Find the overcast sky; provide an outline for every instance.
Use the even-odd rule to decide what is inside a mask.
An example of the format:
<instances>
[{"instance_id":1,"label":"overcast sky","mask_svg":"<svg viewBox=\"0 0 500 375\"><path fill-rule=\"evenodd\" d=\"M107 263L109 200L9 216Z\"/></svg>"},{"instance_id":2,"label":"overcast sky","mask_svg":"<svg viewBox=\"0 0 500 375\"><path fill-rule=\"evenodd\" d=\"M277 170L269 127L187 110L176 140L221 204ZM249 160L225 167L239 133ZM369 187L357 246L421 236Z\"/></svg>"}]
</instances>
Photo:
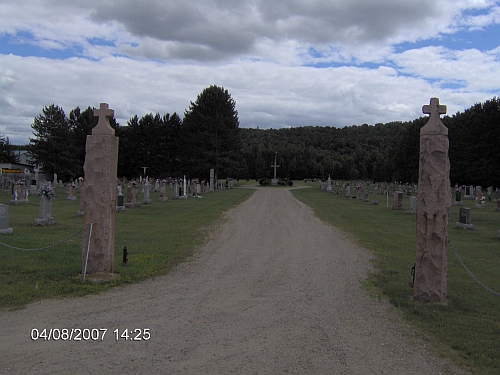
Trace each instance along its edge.
<instances>
[{"instance_id":1,"label":"overcast sky","mask_svg":"<svg viewBox=\"0 0 500 375\"><path fill-rule=\"evenodd\" d=\"M75 107L99 106L100 102L108 102L121 126L136 114L140 117L148 113L178 113L180 117L206 86L224 86L236 102L241 127L276 128L313 125L338 127L412 120L422 115L421 108L432 97L439 97L450 115L500 94L500 2L493 0L142 0L0 0L0 133L8 136L12 144L27 144L32 134L31 123L44 107L53 103L63 108L67 115Z\"/></svg>"}]
</instances>

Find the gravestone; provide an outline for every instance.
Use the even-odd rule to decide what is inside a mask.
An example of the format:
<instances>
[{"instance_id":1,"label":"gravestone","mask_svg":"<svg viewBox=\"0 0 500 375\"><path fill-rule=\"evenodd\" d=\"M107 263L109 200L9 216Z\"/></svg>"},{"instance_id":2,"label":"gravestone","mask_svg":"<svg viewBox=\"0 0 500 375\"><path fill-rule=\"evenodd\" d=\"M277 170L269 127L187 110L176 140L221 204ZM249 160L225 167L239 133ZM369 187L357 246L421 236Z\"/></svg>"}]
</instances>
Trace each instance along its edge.
<instances>
[{"instance_id":1,"label":"gravestone","mask_svg":"<svg viewBox=\"0 0 500 375\"><path fill-rule=\"evenodd\" d=\"M9 227L8 212L8 205L2 204L0 204L0 234L9 234L13 233L13 228Z\"/></svg>"},{"instance_id":2,"label":"gravestone","mask_svg":"<svg viewBox=\"0 0 500 375\"><path fill-rule=\"evenodd\" d=\"M127 187L127 201L125 205L128 209L129 208L137 207L139 204L137 200L138 190L139 190L138 185L134 182L136 181L132 180Z\"/></svg>"},{"instance_id":3,"label":"gravestone","mask_svg":"<svg viewBox=\"0 0 500 375\"><path fill-rule=\"evenodd\" d=\"M175 199L179 199L179 192L178 181L176 178L174 181L173 195L172 198Z\"/></svg>"},{"instance_id":4,"label":"gravestone","mask_svg":"<svg viewBox=\"0 0 500 375\"><path fill-rule=\"evenodd\" d=\"M118 139L115 135L115 130L110 126L109 119L114 116L114 111L110 109L107 103L100 103L99 109L94 109L94 116L98 118L98 123L92 130L92 134L87 136L86 143L86 153L84 167L85 184L84 189L84 224L82 246L82 265L87 259L86 270L88 274L104 273L112 274L114 269L115 218L116 214L116 186L118 155ZM89 240L89 230L92 222L92 228L91 235ZM87 257L87 241L89 244Z\"/></svg>"},{"instance_id":5,"label":"gravestone","mask_svg":"<svg viewBox=\"0 0 500 375\"><path fill-rule=\"evenodd\" d=\"M333 192L332 187L332 181L330 175L329 176L327 181L327 185L326 190L328 192Z\"/></svg>"},{"instance_id":6,"label":"gravestone","mask_svg":"<svg viewBox=\"0 0 500 375\"><path fill-rule=\"evenodd\" d=\"M126 207L125 208L124 197L122 191L122 186L121 182L118 182L116 188L116 200L117 198L116 208L115 208L117 212L124 211Z\"/></svg>"},{"instance_id":7,"label":"gravestone","mask_svg":"<svg viewBox=\"0 0 500 375\"><path fill-rule=\"evenodd\" d=\"M67 196L67 200L76 200L75 191L75 185L73 183L70 185L68 185Z\"/></svg>"},{"instance_id":8,"label":"gravestone","mask_svg":"<svg viewBox=\"0 0 500 375\"><path fill-rule=\"evenodd\" d=\"M497 202L497 208L496 206L495 211L500 212L500 199L498 199Z\"/></svg>"},{"instance_id":9,"label":"gravestone","mask_svg":"<svg viewBox=\"0 0 500 375\"><path fill-rule=\"evenodd\" d=\"M42 226L51 225L55 223L55 219L54 219L51 214L53 197L52 199L50 196L42 195L40 198L39 212L39 216L35 221L35 225L38 226Z\"/></svg>"},{"instance_id":10,"label":"gravestone","mask_svg":"<svg viewBox=\"0 0 500 375\"><path fill-rule=\"evenodd\" d=\"M210 171L209 192L214 192L214 169L210 169Z\"/></svg>"},{"instance_id":11,"label":"gravestone","mask_svg":"<svg viewBox=\"0 0 500 375\"><path fill-rule=\"evenodd\" d=\"M16 184L14 187L13 198L14 199L9 202L12 204L24 204L29 203L29 198L28 200L26 186L22 184Z\"/></svg>"},{"instance_id":12,"label":"gravestone","mask_svg":"<svg viewBox=\"0 0 500 375\"><path fill-rule=\"evenodd\" d=\"M403 192L401 191L395 191L393 194L393 204L392 209L395 210L402 210L403 208Z\"/></svg>"},{"instance_id":13,"label":"gravestone","mask_svg":"<svg viewBox=\"0 0 500 375\"><path fill-rule=\"evenodd\" d=\"M455 200L454 205L460 206L461 204L462 206L461 195L461 190L459 187L455 192Z\"/></svg>"},{"instance_id":14,"label":"gravestone","mask_svg":"<svg viewBox=\"0 0 500 375\"><path fill-rule=\"evenodd\" d=\"M423 114L429 114L429 121L420 129L419 179L418 184L416 230L416 259L414 281L413 299L424 302L434 302L445 303L447 299L447 260L448 224L451 205L451 196L449 175L450 171L450 164L448 156L449 143L448 136L448 130L440 120L440 115L446 113L446 106L440 105L438 98L431 98L429 104L422 107Z\"/></svg>"},{"instance_id":15,"label":"gravestone","mask_svg":"<svg viewBox=\"0 0 500 375\"><path fill-rule=\"evenodd\" d=\"M372 204L374 205L378 205L378 188L374 188L373 193L373 197Z\"/></svg>"},{"instance_id":16,"label":"gravestone","mask_svg":"<svg viewBox=\"0 0 500 375\"><path fill-rule=\"evenodd\" d=\"M474 225L472 224L471 215L472 213L470 208L465 208L461 207L459 213L459 220L456 224L457 227L463 229L469 230L473 230L474 229Z\"/></svg>"},{"instance_id":17,"label":"gravestone","mask_svg":"<svg viewBox=\"0 0 500 375\"><path fill-rule=\"evenodd\" d=\"M417 212L417 198L415 196L411 196L409 197L410 205L410 210L409 208L408 213L412 214L416 214Z\"/></svg>"},{"instance_id":18,"label":"gravestone","mask_svg":"<svg viewBox=\"0 0 500 375\"><path fill-rule=\"evenodd\" d=\"M369 191L366 189L364 192L364 202L369 202Z\"/></svg>"},{"instance_id":19,"label":"gravestone","mask_svg":"<svg viewBox=\"0 0 500 375\"><path fill-rule=\"evenodd\" d=\"M150 185L148 180L146 180L144 186L144 194L142 203L145 204L149 204L151 203L150 194Z\"/></svg>"},{"instance_id":20,"label":"gravestone","mask_svg":"<svg viewBox=\"0 0 500 375\"><path fill-rule=\"evenodd\" d=\"M164 180L163 181L162 179L161 184L159 189L160 195L157 201L164 202L168 200L166 194L166 181Z\"/></svg>"},{"instance_id":21,"label":"gravestone","mask_svg":"<svg viewBox=\"0 0 500 375\"><path fill-rule=\"evenodd\" d=\"M350 185L346 186L345 195L346 198L350 198L350 186L348 186Z\"/></svg>"}]
</instances>

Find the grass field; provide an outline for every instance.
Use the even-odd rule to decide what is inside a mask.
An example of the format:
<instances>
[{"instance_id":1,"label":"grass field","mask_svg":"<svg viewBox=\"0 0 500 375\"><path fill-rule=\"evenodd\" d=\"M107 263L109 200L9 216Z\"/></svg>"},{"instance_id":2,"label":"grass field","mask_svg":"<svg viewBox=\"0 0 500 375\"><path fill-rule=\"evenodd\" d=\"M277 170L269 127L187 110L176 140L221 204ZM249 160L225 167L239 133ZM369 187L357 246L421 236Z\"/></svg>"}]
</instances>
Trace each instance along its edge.
<instances>
[{"instance_id":1,"label":"grass field","mask_svg":"<svg viewBox=\"0 0 500 375\"><path fill-rule=\"evenodd\" d=\"M115 280L105 284L81 283L81 251L83 234L78 232L83 228L83 217L77 217L76 213L79 209L79 202L67 200L63 188L58 188L51 212L57 224L43 227L34 225L34 219L38 217L39 200L38 196L30 196L28 204L18 205L9 205L9 227L13 228L13 234L0 236L0 242L14 247L26 249L36 249L46 247L67 239L76 233L74 237L57 246L44 250L21 251L0 245L0 307L19 308L28 303L39 299L81 295L101 291L117 285L139 281L145 278L164 274L180 263L188 259L193 254L193 250L205 240L207 233L222 217L223 212L247 199L253 192L249 189L234 189L205 195L200 199L169 200L165 202L157 202L159 193L151 193L151 204L116 212L115 244ZM0 203L7 204L12 200L10 193L0 192ZM129 254L127 267L122 266L122 251L126 245Z\"/></svg>"},{"instance_id":2,"label":"grass field","mask_svg":"<svg viewBox=\"0 0 500 375\"><path fill-rule=\"evenodd\" d=\"M448 250L448 305L418 303L411 301L412 287L411 269L415 261L416 216L408 213L409 201L405 198L405 209L399 212L386 207L386 197L378 195L379 205L368 203L327 193L317 187L313 189L300 189L292 191L295 197L313 208L318 217L349 234L358 244L372 251L374 271L369 280L364 281L365 286L381 297L388 299L411 325L419 328L419 336L434 345L444 354L477 374L500 374L500 297L493 294L483 288L463 269L450 246ZM476 209L474 200L464 200L464 207L472 208L472 221L475 227L472 232L454 228L458 218L459 206L452 206L449 229L449 239L467 266L477 278L493 290L500 293L500 241L497 237L497 232L500 228L500 212L495 212L496 203L490 202L485 209Z\"/></svg>"},{"instance_id":3,"label":"grass field","mask_svg":"<svg viewBox=\"0 0 500 375\"><path fill-rule=\"evenodd\" d=\"M234 189L206 195L201 199L173 200L157 202L158 193L151 193L152 204L116 213L115 260L116 280L105 284L81 283L81 255L83 218L75 216L80 207L78 201L68 201L61 187L51 210L57 224L45 227L35 227L34 220L38 215L38 197L31 197L28 205L9 205L9 226L14 228L14 234L0 236L0 242L20 248L31 249L49 246L76 235L63 243L45 250L22 251L0 246L0 308L21 308L27 303L41 299L82 295L164 274L193 255L194 249L205 241L207 232L221 220L223 212L247 199L253 192L249 189ZM379 196L379 206L327 193L311 182L297 181L293 186L313 186L313 189L293 189L294 196L313 208L318 217L348 233L352 239L373 253L374 273L362 283L377 296L388 299L416 330L419 337L476 374L500 374L500 298L481 287L462 267L449 247L448 286L449 296L447 306L411 302L411 269L415 261L415 216L407 213L409 202L405 200L405 211L395 211L386 207L385 197ZM472 272L485 284L496 292L500 292L500 242L497 238L497 232L500 228L500 212L494 212L495 203L489 202L486 209L475 209L475 202L464 200L464 206L472 208L473 231L456 230L455 223L458 219L458 207L453 206L450 218L449 239ZM121 265L123 246L129 250L129 264L125 267ZM235 187L256 186L256 180L235 182ZM10 193L0 192L0 203L9 204L11 197Z\"/></svg>"}]
</instances>

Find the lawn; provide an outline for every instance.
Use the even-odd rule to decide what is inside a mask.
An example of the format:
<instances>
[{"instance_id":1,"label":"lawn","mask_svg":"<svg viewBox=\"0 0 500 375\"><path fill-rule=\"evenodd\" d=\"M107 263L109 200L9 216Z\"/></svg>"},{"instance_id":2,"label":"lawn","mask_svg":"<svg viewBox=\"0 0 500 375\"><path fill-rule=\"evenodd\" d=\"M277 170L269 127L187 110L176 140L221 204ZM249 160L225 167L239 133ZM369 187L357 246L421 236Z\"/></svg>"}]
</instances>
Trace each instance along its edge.
<instances>
[{"instance_id":1,"label":"lawn","mask_svg":"<svg viewBox=\"0 0 500 375\"><path fill-rule=\"evenodd\" d=\"M101 291L117 285L135 282L151 277L165 274L181 262L189 260L195 249L205 241L207 234L223 217L224 212L245 200L253 193L251 189L233 189L205 195L200 199L169 200L165 202L158 202L159 193L151 193L151 204L128 209L116 213L115 241L115 280L106 284L81 283L81 259L83 218L76 215L79 210L79 201L67 200L63 188L58 188L53 204L52 213L56 223L49 226L34 226L34 219L38 217L39 201L38 196L29 196L29 204L15 205L8 204L13 197L9 192L0 192L0 203L7 204L9 209L9 227L13 227L13 233L0 236L0 287L0 308L20 308L26 304L39 299L82 295ZM128 262L126 266L122 265L123 247L127 247L128 254Z\"/></svg>"},{"instance_id":2,"label":"lawn","mask_svg":"<svg viewBox=\"0 0 500 375\"><path fill-rule=\"evenodd\" d=\"M462 266L449 245L448 252L448 305L418 303L411 300L412 288L411 269L415 262L416 216L408 213L409 201L405 197L404 210L394 210L387 208L385 196L378 196L379 206L367 202L341 197L333 193L328 193L317 188L293 190L294 196L311 207L320 219L346 232L359 244L372 252L374 271L363 284L377 296L388 299L411 325L419 328L419 337L434 344L442 353L477 374L500 374L500 297L488 291L472 278ZM452 206L449 227L449 240L472 273L483 283L495 292L500 293L500 240L496 237L500 226L500 212L495 212L496 202L488 202L486 209L476 209L474 200L464 200L464 207L472 207L472 222L475 227L473 231L457 229L455 225L459 216L459 206Z\"/></svg>"}]
</instances>

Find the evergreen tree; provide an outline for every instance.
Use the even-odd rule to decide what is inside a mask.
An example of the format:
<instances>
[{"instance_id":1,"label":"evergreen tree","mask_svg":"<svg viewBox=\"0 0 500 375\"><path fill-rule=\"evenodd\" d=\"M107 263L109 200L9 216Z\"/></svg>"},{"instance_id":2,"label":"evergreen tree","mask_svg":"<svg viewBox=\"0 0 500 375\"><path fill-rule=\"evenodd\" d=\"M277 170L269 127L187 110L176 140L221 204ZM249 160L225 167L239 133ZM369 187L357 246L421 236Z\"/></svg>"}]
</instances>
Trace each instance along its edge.
<instances>
[{"instance_id":1,"label":"evergreen tree","mask_svg":"<svg viewBox=\"0 0 500 375\"><path fill-rule=\"evenodd\" d=\"M17 160L12 145L11 145L8 137L4 135L0 135L0 162L5 163L15 163Z\"/></svg>"},{"instance_id":2,"label":"evergreen tree","mask_svg":"<svg viewBox=\"0 0 500 375\"><path fill-rule=\"evenodd\" d=\"M35 137L30 139L30 150L34 158L42 169L44 173L51 174L57 173L64 180L74 177L77 170L78 158L75 154L75 149L71 129L63 109L53 104L43 109L43 113L35 118L32 125L33 133Z\"/></svg>"},{"instance_id":3,"label":"evergreen tree","mask_svg":"<svg viewBox=\"0 0 500 375\"><path fill-rule=\"evenodd\" d=\"M228 91L222 87L210 86L202 91L194 102L191 102L189 109L185 113L182 129L183 133L184 157L184 164L193 177L199 177L206 176L211 168L214 168L216 173L219 177L232 175L233 171L232 166L229 162L230 152L239 151L241 147L239 136L239 121L235 103Z\"/></svg>"}]
</instances>

